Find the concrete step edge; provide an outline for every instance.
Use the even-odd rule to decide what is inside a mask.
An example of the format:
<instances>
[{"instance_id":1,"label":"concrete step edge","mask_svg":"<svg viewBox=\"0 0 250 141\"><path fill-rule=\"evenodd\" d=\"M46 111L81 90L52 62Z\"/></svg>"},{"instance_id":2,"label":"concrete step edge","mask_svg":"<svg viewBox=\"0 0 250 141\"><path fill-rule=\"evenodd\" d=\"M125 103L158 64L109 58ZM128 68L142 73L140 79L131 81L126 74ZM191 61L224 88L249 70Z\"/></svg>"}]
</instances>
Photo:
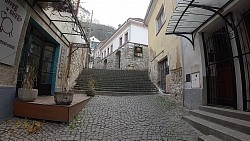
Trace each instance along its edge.
<instances>
[{"instance_id":1,"label":"concrete step edge","mask_svg":"<svg viewBox=\"0 0 250 141\"><path fill-rule=\"evenodd\" d=\"M228 117L221 115L208 112L199 110L191 110L190 113L191 115L207 120L230 128L247 134L249 135L250 133L250 122L248 121L238 119L234 118Z\"/></svg>"},{"instance_id":2,"label":"concrete step edge","mask_svg":"<svg viewBox=\"0 0 250 141\"><path fill-rule=\"evenodd\" d=\"M190 115L188 116L184 116L183 119L189 123L194 127L204 134L207 135L212 135L224 141L249 141L250 137L250 135L248 135L244 133L228 128L217 124L200 118Z\"/></svg>"},{"instance_id":3,"label":"concrete step edge","mask_svg":"<svg viewBox=\"0 0 250 141\"><path fill-rule=\"evenodd\" d=\"M243 120L250 121L250 112L246 112L237 110L222 108L215 107L209 106L200 106L200 108L199 109L203 111L206 111L211 113L223 115L229 117L235 118Z\"/></svg>"}]
</instances>

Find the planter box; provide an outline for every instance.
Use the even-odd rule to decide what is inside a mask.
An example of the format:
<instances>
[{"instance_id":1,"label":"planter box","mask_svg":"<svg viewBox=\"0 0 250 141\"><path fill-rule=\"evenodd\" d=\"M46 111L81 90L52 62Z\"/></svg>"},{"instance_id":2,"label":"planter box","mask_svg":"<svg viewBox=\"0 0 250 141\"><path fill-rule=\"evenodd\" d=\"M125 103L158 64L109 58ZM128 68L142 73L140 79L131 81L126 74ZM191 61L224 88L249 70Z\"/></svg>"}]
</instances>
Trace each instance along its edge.
<instances>
[{"instance_id":1,"label":"planter box","mask_svg":"<svg viewBox=\"0 0 250 141\"><path fill-rule=\"evenodd\" d=\"M53 96L39 97L33 102L25 102L18 100L20 99L15 99L14 103L13 104L13 112L14 116L18 116L20 117L38 119L54 121L67 122L69 122L73 120L76 115L80 112L90 99L90 97L88 97L81 95L74 95L73 102L69 105L56 105L54 101L54 97Z\"/></svg>"}]
</instances>

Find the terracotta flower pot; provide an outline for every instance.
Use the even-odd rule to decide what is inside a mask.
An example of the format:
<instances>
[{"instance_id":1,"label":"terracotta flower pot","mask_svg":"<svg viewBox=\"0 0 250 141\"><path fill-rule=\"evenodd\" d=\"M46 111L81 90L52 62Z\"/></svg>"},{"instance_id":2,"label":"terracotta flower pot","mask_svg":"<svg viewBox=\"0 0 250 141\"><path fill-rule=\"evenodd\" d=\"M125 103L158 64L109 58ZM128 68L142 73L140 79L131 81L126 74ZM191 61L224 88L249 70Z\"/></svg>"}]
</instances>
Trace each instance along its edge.
<instances>
[{"instance_id":1,"label":"terracotta flower pot","mask_svg":"<svg viewBox=\"0 0 250 141\"><path fill-rule=\"evenodd\" d=\"M70 105L72 102L73 101L73 97L74 93L73 92L63 93L59 92L55 92L54 95L54 100L57 105Z\"/></svg>"},{"instance_id":2,"label":"terracotta flower pot","mask_svg":"<svg viewBox=\"0 0 250 141\"><path fill-rule=\"evenodd\" d=\"M29 90L30 89L19 88L18 91L18 98L22 101L30 102L35 101L38 95L38 90L37 89L33 89Z\"/></svg>"}]
</instances>

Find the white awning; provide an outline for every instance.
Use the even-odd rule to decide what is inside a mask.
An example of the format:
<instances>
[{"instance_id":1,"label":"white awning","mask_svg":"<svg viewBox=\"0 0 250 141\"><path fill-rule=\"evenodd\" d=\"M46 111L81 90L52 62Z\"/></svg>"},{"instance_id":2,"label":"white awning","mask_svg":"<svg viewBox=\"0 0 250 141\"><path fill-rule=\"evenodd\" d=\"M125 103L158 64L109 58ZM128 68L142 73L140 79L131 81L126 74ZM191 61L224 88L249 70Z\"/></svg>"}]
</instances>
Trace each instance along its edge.
<instances>
[{"instance_id":1,"label":"white awning","mask_svg":"<svg viewBox=\"0 0 250 141\"><path fill-rule=\"evenodd\" d=\"M177 6L172 15L169 22L166 33L167 35L172 34L180 35L181 34L192 34L194 33L213 16L220 13L224 7L234 0L180 0L177 5Z\"/></svg>"}]
</instances>

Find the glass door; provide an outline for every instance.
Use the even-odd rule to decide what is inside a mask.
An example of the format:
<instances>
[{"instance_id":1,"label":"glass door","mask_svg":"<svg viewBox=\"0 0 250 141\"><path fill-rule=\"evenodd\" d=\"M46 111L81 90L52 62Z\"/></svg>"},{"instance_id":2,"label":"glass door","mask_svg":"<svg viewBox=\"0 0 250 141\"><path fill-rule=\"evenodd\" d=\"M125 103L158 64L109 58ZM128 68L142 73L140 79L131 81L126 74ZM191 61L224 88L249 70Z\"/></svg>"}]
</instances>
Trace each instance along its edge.
<instances>
[{"instance_id":1,"label":"glass door","mask_svg":"<svg viewBox=\"0 0 250 141\"><path fill-rule=\"evenodd\" d=\"M42 95L47 95L51 93L52 77L54 72L55 74L56 70L56 67L54 67L54 45L50 44L46 44L43 49L41 54L41 58L40 60L41 64L39 69L39 73L40 77L38 85L39 94Z\"/></svg>"},{"instance_id":2,"label":"glass door","mask_svg":"<svg viewBox=\"0 0 250 141\"><path fill-rule=\"evenodd\" d=\"M34 84L34 88L38 89L38 95L51 95L52 91L52 86L54 82L52 81L53 77L56 73L56 67L54 63L55 58L56 46L45 36L35 28L31 25L29 25L28 30L26 34L25 43L22 52L21 63L20 61L19 67L17 85L17 89L21 87L23 78L23 75L25 71L28 66L32 66L36 68L37 75L37 79L36 79Z\"/></svg>"}]
</instances>

